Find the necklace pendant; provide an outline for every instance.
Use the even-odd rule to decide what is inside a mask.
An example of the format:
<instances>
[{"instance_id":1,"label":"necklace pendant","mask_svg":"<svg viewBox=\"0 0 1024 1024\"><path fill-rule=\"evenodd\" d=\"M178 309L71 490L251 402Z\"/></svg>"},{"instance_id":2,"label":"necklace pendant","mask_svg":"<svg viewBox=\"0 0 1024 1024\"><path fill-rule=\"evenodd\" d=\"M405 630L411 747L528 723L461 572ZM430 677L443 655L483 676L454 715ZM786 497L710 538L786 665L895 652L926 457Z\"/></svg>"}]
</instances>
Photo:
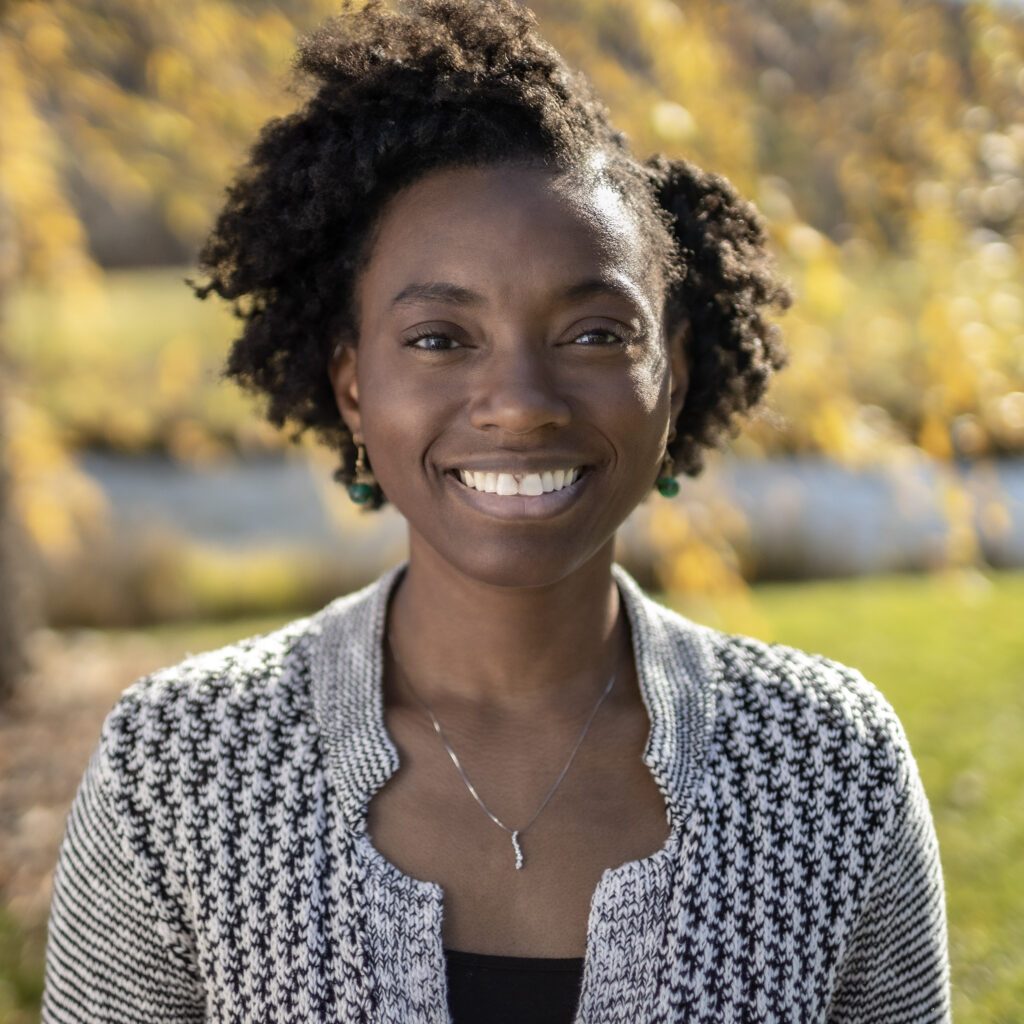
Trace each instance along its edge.
<instances>
[{"instance_id":1,"label":"necklace pendant","mask_svg":"<svg viewBox=\"0 0 1024 1024\"><path fill-rule=\"evenodd\" d=\"M519 831L516 830L511 833L511 839L514 849L516 858L515 867L516 870L521 870L524 865L524 857L519 842Z\"/></svg>"}]
</instances>

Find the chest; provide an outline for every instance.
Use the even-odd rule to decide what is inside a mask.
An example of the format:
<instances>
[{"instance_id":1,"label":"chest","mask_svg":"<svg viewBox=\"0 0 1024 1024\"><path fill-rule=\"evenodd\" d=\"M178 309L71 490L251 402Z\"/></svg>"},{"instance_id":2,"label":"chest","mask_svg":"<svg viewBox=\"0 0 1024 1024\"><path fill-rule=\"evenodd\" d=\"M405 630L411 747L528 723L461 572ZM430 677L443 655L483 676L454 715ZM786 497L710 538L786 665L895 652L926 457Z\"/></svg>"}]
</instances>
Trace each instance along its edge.
<instances>
[{"instance_id":1,"label":"chest","mask_svg":"<svg viewBox=\"0 0 1024 1024\"><path fill-rule=\"evenodd\" d=\"M199 964L209 995L207 1020L243 1024L272 1019L294 1024L321 1021L372 1021L381 1024L449 1024L443 934L448 896L438 884L408 878L380 854L366 833L323 843L313 833L298 852L302 860L282 864L259 900L241 890L221 901L218 913L199 920ZM578 1024L626 1024L637 1020L705 1024L747 1020L822 1023L837 950L814 923L796 920L788 906L771 904L770 892L790 886L789 878L747 879L738 891L725 886L722 872L709 879L701 873L710 848L703 835L709 821L701 814L684 833L673 834L657 854L604 873L592 895L583 986L576 1018ZM833 920L826 931L832 941L844 923Z\"/></svg>"},{"instance_id":2,"label":"chest","mask_svg":"<svg viewBox=\"0 0 1024 1024\"><path fill-rule=\"evenodd\" d=\"M470 839L435 828L426 869L437 869L438 877L405 871L377 848L382 838L344 823L323 771L313 770L294 787L217 787L220 798L202 823L198 807L186 865L196 932L197 967L209 994L207 1020L229 1022L371 1021L390 1024L449 1024L443 946L461 943L479 952L496 932L507 950L509 931L494 915L514 912L515 899L503 897L500 886L529 881L533 865L545 898L563 915L582 905L563 898L547 856L575 850L579 863L600 875L582 911L587 963L576 1021L610 1024L641 1020L711 1022L747 1020L821 1022L847 931L859 913L859 898L823 899L827 877L848 877L854 894L862 887L854 860L835 861L837 819L811 832L815 801L793 806L794 815L769 815L760 820L746 781L713 760L690 813L656 852L605 871L587 846L587 838L620 830L597 825L600 807L626 808L630 796L568 801L577 811L558 815L558 824L576 839L523 841L528 866L516 874L507 837L495 829L494 874L467 875L490 902L481 914L471 888L457 888L467 871L453 870L454 896L444 888L443 840ZM558 955L578 940L579 918L562 934L554 926L540 955ZM468 929L452 937L444 928L461 901L468 902ZM216 823L242 820L242 808L248 808L251 839L230 834ZM439 807L425 806L421 818L432 822ZM534 933L521 933L514 941L536 941ZM861 875L871 863L861 857Z\"/></svg>"},{"instance_id":3,"label":"chest","mask_svg":"<svg viewBox=\"0 0 1024 1024\"><path fill-rule=\"evenodd\" d=\"M646 716L628 714L599 725L586 739L563 778L558 782L573 737L533 743L529 734L502 736L502 743L464 743L459 770L435 733L410 716L396 715L389 724L403 765L369 805L369 835L380 854L407 876L436 884L444 894L443 942L447 948L496 955L558 957L584 956L592 897L605 871L649 856L663 846L669 833L664 800L641 757L647 726Z\"/></svg>"}]
</instances>

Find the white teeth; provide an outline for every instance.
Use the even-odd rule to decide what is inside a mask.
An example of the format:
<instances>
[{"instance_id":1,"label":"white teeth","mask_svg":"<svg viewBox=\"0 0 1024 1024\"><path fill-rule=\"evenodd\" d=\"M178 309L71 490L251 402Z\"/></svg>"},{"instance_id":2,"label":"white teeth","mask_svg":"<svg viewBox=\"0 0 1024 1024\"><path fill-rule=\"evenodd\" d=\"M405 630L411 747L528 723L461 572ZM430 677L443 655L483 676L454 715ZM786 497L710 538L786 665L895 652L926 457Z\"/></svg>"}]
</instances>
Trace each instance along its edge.
<instances>
[{"instance_id":1,"label":"white teeth","mask_svg":"<svg viewBox=\"0 0 1024 1024\"><path fill-rule=\"evenodd\" d=\"M462 483L474 490L506 496L520 495L529 496L536 496L560 490L576 481L581 473L578 469L571 469L522 474L471 471L458 469L457 474Z\"/></svg>"},{"instance_id":2,"label":"white teeth","mask_svg":"<svg viewBox=\"0 0 1024 1024\"><path fill-rule=\"evenodd\" d=\"M536 496L543 493L542 479L539 474L534 473L525 475L519 483L519 493L523 495L532 496Z\"/></svg>"}]
</instances>

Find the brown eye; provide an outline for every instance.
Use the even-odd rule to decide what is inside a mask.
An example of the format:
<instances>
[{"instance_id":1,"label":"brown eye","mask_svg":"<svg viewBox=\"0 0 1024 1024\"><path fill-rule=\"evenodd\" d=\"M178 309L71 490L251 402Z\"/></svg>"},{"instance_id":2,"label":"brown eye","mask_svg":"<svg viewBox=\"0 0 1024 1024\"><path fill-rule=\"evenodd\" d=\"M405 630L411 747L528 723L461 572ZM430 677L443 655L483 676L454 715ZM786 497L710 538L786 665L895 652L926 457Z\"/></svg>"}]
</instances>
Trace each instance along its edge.
<instances>
[{"instance_id":1,"label":"brown eye","mask_svg":"<svg viewBox=\"0 0 1024 1024\"><path fill-rule=\"evenodd\" d=\"M406 342L406 346L426 351L436 352L447 351L462 347L458 342L446 335L431 332L411 339Z\"/></svg>"},{"instance_id":2,"label":"brown eye","mask_svg":"<svg viewBox=\"0 0 1024 1024\"><path fill-rule=\"evenodd\" d=\"M572 344L591 346L604 346L622 344L624 339L613 331L603 330L593 330L587 331L579 335L572 340Z\"/></svg>"}]
</instances>

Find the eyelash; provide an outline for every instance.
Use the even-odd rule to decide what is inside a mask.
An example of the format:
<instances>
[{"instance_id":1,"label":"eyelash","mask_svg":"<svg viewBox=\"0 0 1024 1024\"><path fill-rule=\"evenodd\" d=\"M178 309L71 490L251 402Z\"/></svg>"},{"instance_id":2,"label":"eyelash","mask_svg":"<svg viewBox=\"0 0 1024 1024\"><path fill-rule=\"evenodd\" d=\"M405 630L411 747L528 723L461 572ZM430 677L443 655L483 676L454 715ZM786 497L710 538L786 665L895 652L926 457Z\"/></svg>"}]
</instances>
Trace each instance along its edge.
<instances>
[{"instance_id":1,"label":"eyelash","mask_svg":"<svg viewBox=\"0 0 1024 1024\"><path fill-rule=\"evenodd\" d=\"M407 347L416 348L422 351L432 352L449 351L462 346L452 338L445 334L434 330L426 330L409 338L406 342ZM419 343L429 339L433 339L447 343L446 347L429 347Z\"/></svg>"},{"instance_id":2,"label":"eyelash","mask_svg":"<svg viewBox=\"0 0 1024 1024\"><path fill-rule=\"evenodd\" d=\"M436 331L426 330L409 338L406 342L406 346L429 352L451 351L463 346L448 335ZM580 344L585 346L602 347L625 344L626 339L614 330L608 329L594 329L583 332L572 339L569 344L573 345ZM434 340L445 343L443 346L428 346L420 343L428 340ZM611 340L596 342L582 342L580 339L598 337Z\"/></svg>"},{"instance_id":3,"label":"eyelash","mask_svg":"<svg viewBox=\"0 0 1024 1024\"><path fill-rule=\"evenodd\" d=\"M624 344L626 339L616 331L609 329L591 329L583 332L572 340L571 344L578 344L582 338L595 337L601 337L612 340L595 343L597 347ZM585 344L594 344L587 341Z\"/></svg>"}]
</instances>

